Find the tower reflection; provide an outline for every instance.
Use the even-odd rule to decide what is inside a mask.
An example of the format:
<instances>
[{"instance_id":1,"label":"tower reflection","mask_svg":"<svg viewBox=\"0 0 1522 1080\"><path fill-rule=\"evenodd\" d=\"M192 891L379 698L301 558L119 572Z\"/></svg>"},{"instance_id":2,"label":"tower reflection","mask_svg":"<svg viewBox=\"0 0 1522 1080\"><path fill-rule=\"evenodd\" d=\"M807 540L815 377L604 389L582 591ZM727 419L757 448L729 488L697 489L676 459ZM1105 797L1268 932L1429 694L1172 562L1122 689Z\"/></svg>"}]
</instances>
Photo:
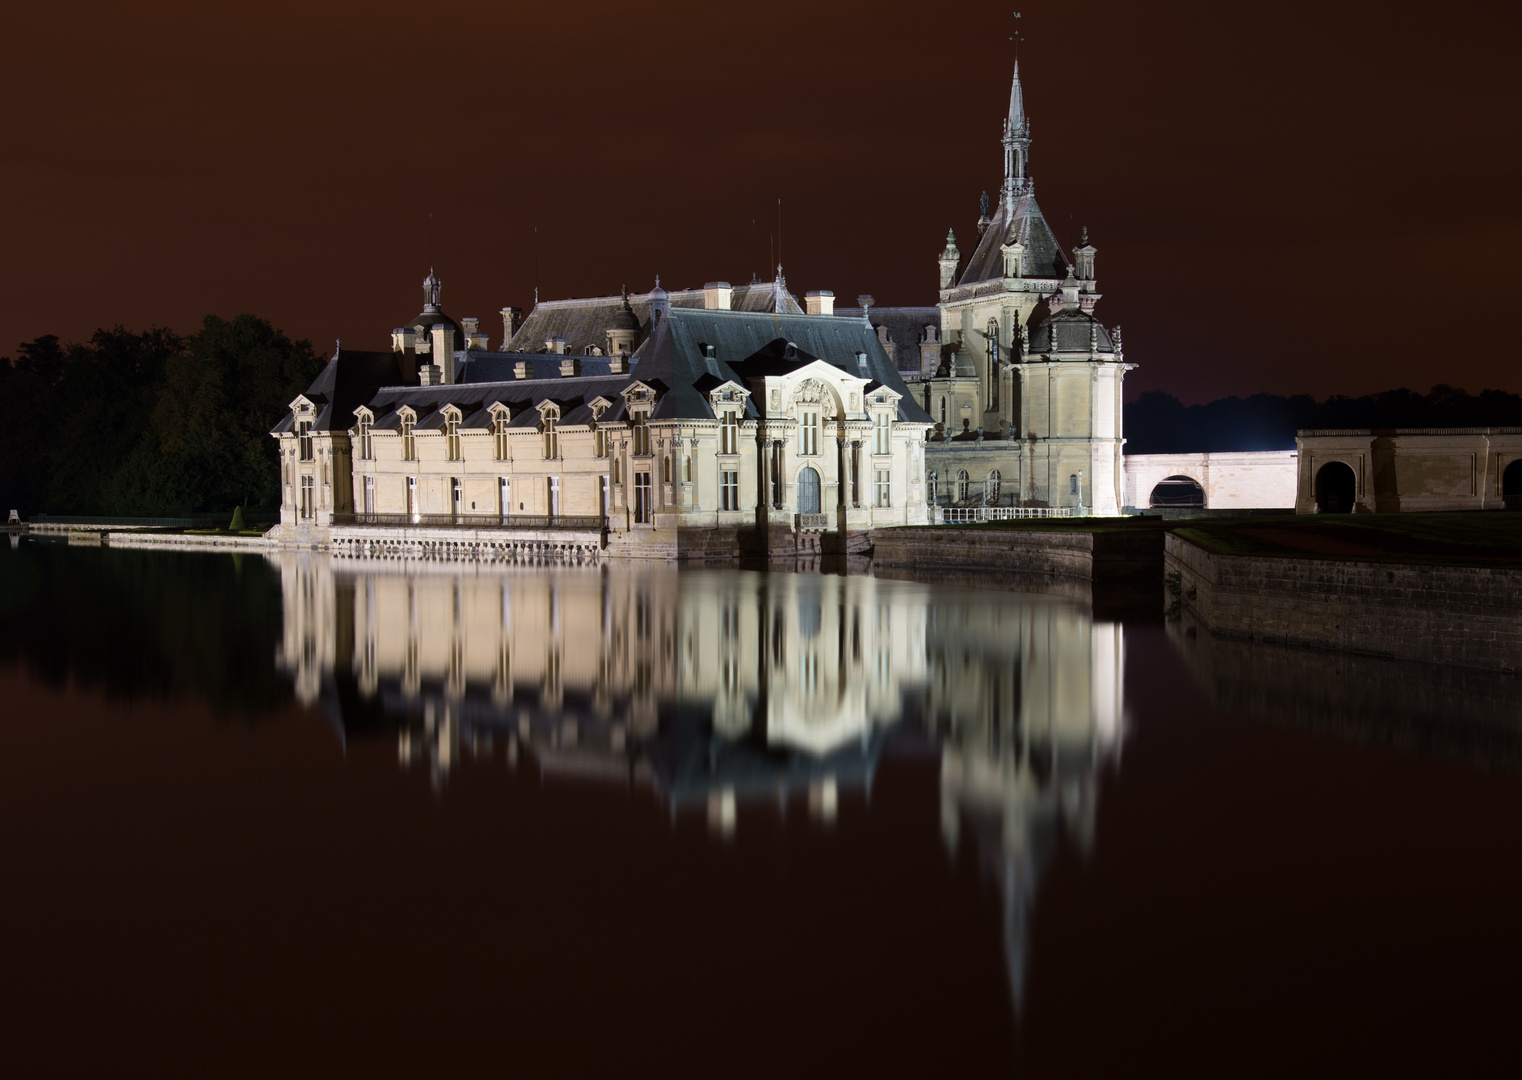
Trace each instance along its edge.
<instances>
[{"instance_id":1,"label":"tower reflection","mask_svg":"<svg viewBox=\"0 0 1522 1080\"><path fill-rule=\"evenodd\" d=\"M940 759L941 828L950 853L969 843L1001 894L1008 975L1016 1008L1023 998L1029 914L1044 868L1065 835L1087 852L1094 842L1098 784L1105 766L1118 762L1125 729L1122 631L1068 604L1039 597L854 577L655 568L496 568L414 563L393 571L337 567L324 557L286 553L276 556L284 594L284 634L278 657L304 703L322 708L340 738L393 737L402 767L424 766L440 794L464 757L501 761L512 770L532 763L544 778L575 777L644 788L676 818L701 814L716 837L732 839L747 813L786 813L796 800L818 824L833 824L843 800L868 797L884 754L936 754Z\"/></svg>"}]
</instances>

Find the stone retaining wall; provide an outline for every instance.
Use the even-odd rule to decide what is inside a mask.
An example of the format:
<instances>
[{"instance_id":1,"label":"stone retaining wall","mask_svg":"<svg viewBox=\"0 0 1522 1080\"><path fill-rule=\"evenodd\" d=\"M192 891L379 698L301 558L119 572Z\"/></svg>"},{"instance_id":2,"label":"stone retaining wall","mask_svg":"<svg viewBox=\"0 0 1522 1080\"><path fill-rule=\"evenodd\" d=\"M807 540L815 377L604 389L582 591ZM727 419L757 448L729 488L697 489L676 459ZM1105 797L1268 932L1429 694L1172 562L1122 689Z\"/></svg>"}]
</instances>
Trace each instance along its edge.
<instances>
[{"instance_id":1,"label":"stone retaining wall","mask_svg":"<svg viewBox=\"0 0 1522 1080\"><path fill-rule=\"evenodd\" d=\"M332 526L326 548L336 557L358 559L518 562L596 563L603 554L603 534L598 530L475 529L454 527L418 527Z\"/></svg>"},{"instance_id":2,"label":"stone retaining wall","mask_svg":"<svg viewBox=\"0 0 1522 1080\"><path fill-rule=\"evenodd\" d=\"M272 548L271 542L262 536L255 537L150 533L112 530L105 535L105 545L114 548L150 548L196 550L204 551L211 550L253 552L269 552Z\"/></svg>"},{"instance_id":3,"label":"stone retaining wall","mask_svg":"<svg viewBox=\"0 0 1522 1080\"><path fill-rule=\"evenodd\" d=\"M873 533L873 566L987 572L1010 576L1047 575L1071 577L1093 582L1116 582L1150 578L1157 581L1161 574L1162 530L1152 528L1097 533L1079 529L1006 529L939 527L880 529Z\"/></svg>"},{"instance_id":4,"label":"stone retaining wall","mask_svg":"<svg viewBox=\"0 0 1522 1080\"><path fill-rule=\"evenodd\" d=\"M1491 670L1522 673L1522 570L1223 555L1214 554L1171 533L1165 543L1165 570L1178 589L1180 605L1214 634Z\"/></svg>"}]
</instances>

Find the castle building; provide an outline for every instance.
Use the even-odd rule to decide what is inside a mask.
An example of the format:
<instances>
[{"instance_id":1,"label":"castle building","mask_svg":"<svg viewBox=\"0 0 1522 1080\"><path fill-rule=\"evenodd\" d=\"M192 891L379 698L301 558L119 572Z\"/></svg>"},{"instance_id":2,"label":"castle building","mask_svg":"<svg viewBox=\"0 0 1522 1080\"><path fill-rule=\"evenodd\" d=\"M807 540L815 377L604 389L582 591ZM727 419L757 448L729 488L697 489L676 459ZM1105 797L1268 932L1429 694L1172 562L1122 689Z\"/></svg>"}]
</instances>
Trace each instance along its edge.
<instances>
[{"instance_id":1,"label":"castle building","mask_svg":"<svg viewBox=\"0 0 1522 1080\"><path fill-rule=\"evenodd\" d=\"M1125 499L1122 426L1122 381L1133 365L1124 363L1119 328L1106 328L1093 314L1100 296L1095 275L1095 249L1084 230L1070 260L1037 205L1029 164L1031 136L1017 62L1001 138L1005 170L998 203L991 217L985 192L973 252L965 263L952 230L939 257L939 304L934 307L877 309L868 316L916 397L936 425L926 454L938 501L953 505L1013 505L1080 508L1099 515L1119 513Z\"/></svg>"},{"instance_id":2,"label":"castle building","mask_svg":"<svg viewBox=\"0 0 1522 1080\"><path fill-rule=\"evenodd\" d=\"M440 281L429 271L423 314L394 332L391 353L336 351L325 370L273 431L281 446L283 507L275 539L362 555L439 551L490 558L538 550L549 530L559 551L595 558L603 553L670 557L847 552L875 527L928 521L924 445L931 425L866 321L832 318L825 293L809 296L810 313L787 292L780 270L775 281L734 288L722 281L672 295L658 286L643 296L539 304L520 326L516 309L503 309L505 349L490 352L473 318L456 325L442 310Z\"/></svg>"}]
</instances>

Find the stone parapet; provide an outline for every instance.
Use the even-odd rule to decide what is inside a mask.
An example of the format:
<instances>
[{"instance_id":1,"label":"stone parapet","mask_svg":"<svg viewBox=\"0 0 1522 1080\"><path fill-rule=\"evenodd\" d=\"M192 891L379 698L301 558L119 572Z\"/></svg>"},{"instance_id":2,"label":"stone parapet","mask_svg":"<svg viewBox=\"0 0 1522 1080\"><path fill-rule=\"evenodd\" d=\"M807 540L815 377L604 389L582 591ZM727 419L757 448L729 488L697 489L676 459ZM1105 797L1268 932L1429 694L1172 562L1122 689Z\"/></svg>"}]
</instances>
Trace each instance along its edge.
<instances>
[{"instance_id":1,"label":"stone parapet","mask_svg":"<svg viewBox=\"0 0 1522 1080\"><path fill-rule=\"evenodd\" d=\"M1420 565L1215 554L1172 533L1165 540L1164 566L1182 607L1214 634L1378 656L1428 661L1494 671L1522 672L1522 569Z\"/></svg>"},{"instance_id":2,"label":"stone parapet","mask_svg":"<svg viewBox=\"0 0 1522 1080\"><path fill-rule=\"evenodd\" d=\"M1125 530L956 528L944 527L879 529L872 534L874 566L992 572L1007 575L1056 575L1097 583L1157 579L1161 572L1162 532L1158 529L1131 529Z\"/></svg>"}]
</instances>

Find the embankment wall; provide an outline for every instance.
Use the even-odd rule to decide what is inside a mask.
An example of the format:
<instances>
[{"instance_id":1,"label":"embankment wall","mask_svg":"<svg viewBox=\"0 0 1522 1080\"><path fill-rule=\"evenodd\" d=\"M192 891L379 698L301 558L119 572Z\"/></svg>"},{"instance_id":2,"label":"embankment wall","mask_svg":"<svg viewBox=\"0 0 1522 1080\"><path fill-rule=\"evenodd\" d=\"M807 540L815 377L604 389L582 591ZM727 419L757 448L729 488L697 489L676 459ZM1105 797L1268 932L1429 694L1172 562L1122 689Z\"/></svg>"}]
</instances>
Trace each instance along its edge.
<instances>
[{"instance_id":1,"label":"embankment wall","mask_svg":"<svg viewBox=\"0 0 1522 1080\"><path fill-rule=\"evenodd\" d=\"M1213 634L1403 659L1413 659L1487 670L1522 673L1522 569L1417 565L1215 554L1174 534L1166 535L1163 568L1178 588L1180 605Z\"/></svg>"}]
</instances>

